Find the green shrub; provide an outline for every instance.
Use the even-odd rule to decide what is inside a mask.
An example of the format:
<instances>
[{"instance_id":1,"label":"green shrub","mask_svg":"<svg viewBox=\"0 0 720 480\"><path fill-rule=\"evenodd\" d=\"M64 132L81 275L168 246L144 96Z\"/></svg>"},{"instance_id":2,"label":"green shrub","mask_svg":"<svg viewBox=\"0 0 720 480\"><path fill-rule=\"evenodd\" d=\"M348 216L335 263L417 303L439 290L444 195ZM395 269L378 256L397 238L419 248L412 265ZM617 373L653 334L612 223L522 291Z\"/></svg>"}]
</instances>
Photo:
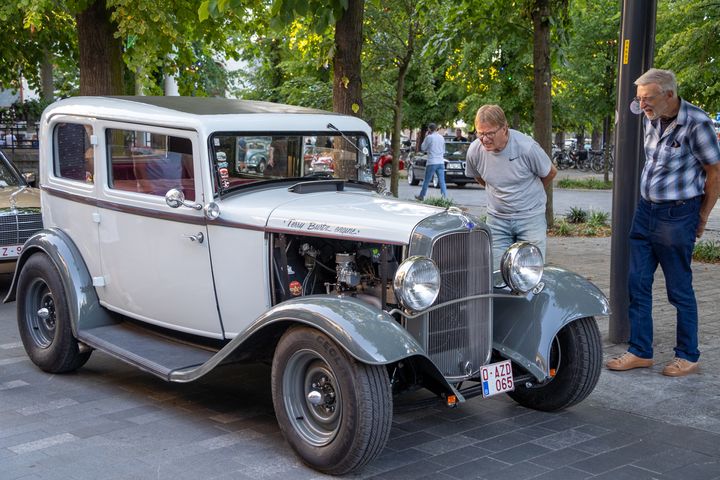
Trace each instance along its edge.
<instances>
[{"instance_id":1,"label":"green shrub","mask_svg":"<svg viewBox=\"0 0 720 480\"><path fill-rule=\"evenodd\" d=\"M572 234L572 230L570 225L565 220L564 218L557 223L556 230L557 235L562 236L569 236Z\"/></svg>"},{"instance_id":2,"label":"green shrub","mask_svg":"<svg viewBox=\"0 0 720 480\"><path fill-rule=\"evenodd\" d=\"M587 222L590 226L595 227L599 227L606 226L608 222L609 216L608 212L595 211L591 211Z\"/></svg>"},{"instance_id":3,"label":"green shrub","mask_svg":"<svg viewBox=\"0 0 720 480\"><path fill-rule=\"evenodd\" d=\"M612 189L612 181L606 182L594 178L580 179L563 178L557 182L557 188L570 189L590 189L601 190Z\"/></svg>"},{"instance_id":4,"label":"green shrub","mask_svg":"<svg viewBox=\"0 0 720 480\"><path fill-rule=\"evenodd\" d=\"M581 208L577 207L571 207L570 212L566 216L566 220L570 223L577 224L586 222L588 216L586 211Z\"/></svg>"},{"instance_id":5,"label":"green shrub","mask_svg":"<svg viewBox=\"0 0 720 480\"><path fill-rule=\"evenodd\" d=\"M693 259L703 262L712 263L720 263L720 242L712 241L700 241L696 243L693 254Z\"/></svg>"},{"instance_id":6,"label":"green shrub","mask_svg":"<svg viewBox=\"0 0 720 480\"><path fill-rule=\"evenodd\" d=\"M446 208L452 207L457 205L452 199L443 197L426 197L422 203L430 205L435 206Z\"/></svg>"}]
</instances>

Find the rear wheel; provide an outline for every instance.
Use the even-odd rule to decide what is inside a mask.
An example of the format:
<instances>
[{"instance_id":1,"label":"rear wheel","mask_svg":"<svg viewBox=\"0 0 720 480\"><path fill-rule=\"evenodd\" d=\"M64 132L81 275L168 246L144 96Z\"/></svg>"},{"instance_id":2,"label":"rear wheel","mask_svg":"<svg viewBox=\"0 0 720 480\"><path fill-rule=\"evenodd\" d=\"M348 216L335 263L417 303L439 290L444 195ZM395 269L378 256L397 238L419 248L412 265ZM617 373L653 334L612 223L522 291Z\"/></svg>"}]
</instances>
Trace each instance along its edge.
<instances>
[{"instance_id":1,"label":"rear wheel","mask_svg":"<svg viewBox=\"0 0 720 480\"><path fill-rule=\"evenodd\" d=\"M391 163L387 163L383 166L382 173L383 171L383 176L387 177L391 176L392 172L392 165Z\"/></svg>"},{"instance_id":2,"label":"rear wheel","mask_svg":"<svg viewBox=\"0 0 720 480\"><path fill-rule=\"evenodd\" d=\"M587 317L576 320L562 328L553 341L549 361L550 368L555 370L555 376L545 384L528 388L523 385L517 385L515 391L508 394L518 403L526 407L544 411L553 411L567 408L580 402L592 392L599 378L602 360L602 346L600 334L594 317Z\"/></svg>"},{"instance_id":3,"label":"rear wheel","mask_svg":"<svg viewBox=\"0 0 720 480\"><path fill-rule=\"evenodd\" d=\"M338 475L348 473L368 463L381 453L389 436L392 420L392 400L389 380L385 367L364 364L352 359L328 336L312 328L296 327L287 331L279 341L273 361L271 377L273 404L281 431L292 448L306 464L322 472Z\"/></svg>"},{"instance_id":4,"label":"rear wheel","mask_svg":"<svg viewBox=\"0 0 720 480\"><path fill-rule=\"evenodd\" d=\"M78 342L73 334L65 290L60 276L53 263L46 254L36 253L24 264L18 280L17 295L17 318L20 335L25 349L32 362L46 372L57 373L69 372L81 367L89 359L91 351L80 353Z\"/></svg>"}]
</instances>

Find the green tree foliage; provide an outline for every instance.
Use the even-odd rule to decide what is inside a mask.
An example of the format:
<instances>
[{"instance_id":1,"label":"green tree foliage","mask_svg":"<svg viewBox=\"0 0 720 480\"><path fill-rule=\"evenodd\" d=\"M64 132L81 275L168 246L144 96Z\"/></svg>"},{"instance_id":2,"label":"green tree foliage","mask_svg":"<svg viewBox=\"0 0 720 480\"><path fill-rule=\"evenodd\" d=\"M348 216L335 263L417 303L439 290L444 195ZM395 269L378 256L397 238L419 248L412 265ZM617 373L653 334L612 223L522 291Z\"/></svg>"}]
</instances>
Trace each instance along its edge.
<instances>
[{"instance_id":1,"label":"green tree foliage","mask_svg":"<svg viewBox=\"0 0 720 480\"><path fill-rule=\"evenodd\" d=\"M0 27L6 40L0 44L0 88L11 89L19 89L21 77L25 78L31 87L38 90L42 89L41 73L43 61L54 64L60 75L65 76L71 71L77 61L77 44L75 34L74 20L61 2L56 2L46 8L38 9L38 2L31 0L7 1L0 5ZM62 85L70 91L77 83L67 82Z\"/></svg>"},{"instance_id":2,"label":"green tree foliage","mask_svg":"<svg viewBox=\"0 0 720 480\"><path fill-rule=\"evenodd\" d=\"M576 131L591 130L600 126L606 116L614 114L616 90L617 46L620 23L620 5L614 0L573 0L570 5L570 25L567 45L555 71L553 81L553 128L562 131Z\"/></svg>"},{"instance_id":3,"label":"green tree foliage","mask_svg":"<svg viewBox=\"0 0 720 480\"><path fill-rule=\"evenodd\" d=\"M656 56L655 67L673 70L677 76L680 95L711 113L720 112L720 40L720 2L713 0L663 0L658 3Z\"/></svg>"}]
</instances>

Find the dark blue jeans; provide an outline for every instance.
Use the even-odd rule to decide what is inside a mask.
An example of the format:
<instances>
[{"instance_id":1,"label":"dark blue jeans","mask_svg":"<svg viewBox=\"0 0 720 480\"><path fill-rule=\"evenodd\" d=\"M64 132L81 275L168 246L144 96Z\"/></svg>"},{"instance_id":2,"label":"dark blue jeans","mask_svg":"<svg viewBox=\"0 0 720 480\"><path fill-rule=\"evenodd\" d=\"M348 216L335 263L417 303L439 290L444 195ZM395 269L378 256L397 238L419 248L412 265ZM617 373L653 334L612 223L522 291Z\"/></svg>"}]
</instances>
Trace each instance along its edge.
<instances>
[{"instance_id":1,"label":"dark blue jeans","mask_svg":"<svg viewBox=\"0 0 720 480\"><path fill-rule=\"evenodd\" d=\"M698 360L700 353L698 349L698 320L697 305L692 284L691 260L695 242L695 235L699 220L699 211L702 196L681 202L651 203L641 198L637 207L630 232L629 315L631 330L629 351L642 358L653 358L652 286L655 272L659 263L664 273L668 300L677 310L676 340L675 356L694 362Z\"/></svg>"}]
</instances>

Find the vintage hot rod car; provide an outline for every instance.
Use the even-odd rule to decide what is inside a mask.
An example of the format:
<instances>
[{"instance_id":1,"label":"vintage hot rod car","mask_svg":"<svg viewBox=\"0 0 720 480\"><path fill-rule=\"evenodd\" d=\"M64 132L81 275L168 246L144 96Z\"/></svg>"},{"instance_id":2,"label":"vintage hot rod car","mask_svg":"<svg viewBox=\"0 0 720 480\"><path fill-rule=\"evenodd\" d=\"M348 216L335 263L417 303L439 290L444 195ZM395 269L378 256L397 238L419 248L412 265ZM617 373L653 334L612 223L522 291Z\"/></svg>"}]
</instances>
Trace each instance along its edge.
<instances>
[{"instance_id":1,"label":"vintage hot rod car","mask_svg":"<svg viewBox=\"0 0 720 480\"><path fill-rule=\"evenodd\" d=\"M574 273L544 266L538 248L528 243L513 244L494 273L490 232L482 222L456 208L445 209L390 198L375 191L369 126L358 118L284 105L214 98L152 97L90 97L61 100L47 108L41 120L40 175L44 228L25 243L6 302L16 299L19 331L29 358L46 372L67 372L80 368L97 349L171 382L192 382L223 363L270 362L272 397L281 432L299 457L311 467L332 474L350 473L381 453L390 433L394 400L427 392L452 407L475 395L490 396L504 391L523 406L550 411L568 407L584 399L597 383L602 355L595 316L608 314L608 302L599 289ZM240 138L267 138L268 161L264 171L234 168ZM303 159L305 144L323 145L333 164L333 170L317 176Z\"/></svg>"}]
</instances>

